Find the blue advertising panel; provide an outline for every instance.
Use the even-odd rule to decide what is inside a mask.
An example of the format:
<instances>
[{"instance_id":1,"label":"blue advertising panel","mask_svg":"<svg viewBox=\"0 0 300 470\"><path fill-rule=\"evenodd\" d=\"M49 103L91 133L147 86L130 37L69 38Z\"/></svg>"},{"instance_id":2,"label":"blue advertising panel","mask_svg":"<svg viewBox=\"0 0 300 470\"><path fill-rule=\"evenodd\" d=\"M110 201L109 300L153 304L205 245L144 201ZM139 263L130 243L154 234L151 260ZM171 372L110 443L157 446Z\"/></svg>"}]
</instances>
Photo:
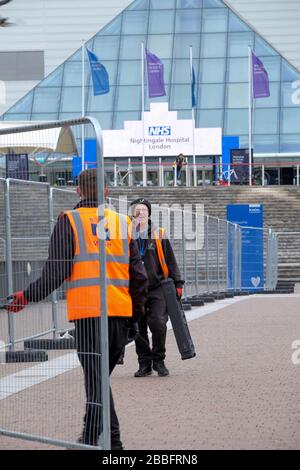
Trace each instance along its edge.
<instances>
[{"instance_id":1,"label":"blue advertising panel","mask_svg":"<svg viewBox=\"0 0 300 470\"><path fill-rule=\"evenodd\" d=\"M264 288L264 263L263 240L263 204L232 204L227 206L227 220L242 227L241 254L241 288L247 290L260 290ZM233 251L234 247L233 242L233 231L229 231L228 244L228 258L229 288L234 288L233 282L234 276L233 269Z\"/></svg>"},{"instance_id":2,"label":"blue advertising panel","mask_svg":"<svg viewBox=\"0 0 300 470\"><path fill-rule=\"evenodd\" d=\"M85 162L84 167L85 169L96 168L96 140L94 139L86 139L85 142L84 150ZM72 164L72 176L75 177L79 175L81 173L82 169L82 160L81 155L78 157L73 157Z\"/></svg>"},{"instance_id":3,"label":"blue advertising panel","mask_svg":"<svg viewBox=\"0 0 300 470\"><path fill-rule=\"evenodd\" d=\"M239 137L237 136L222 136L222 177L223 181L228 181L228 178L229 166L231 162L231 156L230 152L232 148L233 149L239 148ZM216 182L219 178L219 169L217 165L215 167L215 180Z\"/></svg>"},{"instance_id":4,"label":"blue advertising panel","mask_svg":"<svg viewBox=\"0 0 300 470\"><path fill-rule=\"evenodd\" d=\"M11 178L25 180L29 180L28 154L6 154L6 178Z\"/></svg>"},{"instance_id":5,"label":"blue advertising panel","mask_svg":"<svg viewBox=\"0 0 300 470\"><path fill-rule=\"evenodd\" d=\"M244 148L242 149L230 149L231 161L231 184L249 184L249 148ZM252 162L253 160L253 151L252 153Z\"/></svg>"}]
</instances>

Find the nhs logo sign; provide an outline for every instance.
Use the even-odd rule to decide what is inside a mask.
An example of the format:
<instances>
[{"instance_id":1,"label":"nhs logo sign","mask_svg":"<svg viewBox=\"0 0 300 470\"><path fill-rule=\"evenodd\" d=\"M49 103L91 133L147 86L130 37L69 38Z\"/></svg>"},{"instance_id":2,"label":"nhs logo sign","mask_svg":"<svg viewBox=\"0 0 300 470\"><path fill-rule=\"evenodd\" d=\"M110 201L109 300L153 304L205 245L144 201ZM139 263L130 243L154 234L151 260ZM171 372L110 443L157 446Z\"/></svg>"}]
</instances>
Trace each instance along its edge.
<instances>
[{"instance_id":1,"label":"nhs logo sign","mask_svg":"<svg viewBox=\"0 0 300 470\"><path fill-rule=\"evenodd\" d=\"M166 136L171 135L171 126L151 126L148 128L148 132L150 136Z\"/></svg>"}]
</instances>

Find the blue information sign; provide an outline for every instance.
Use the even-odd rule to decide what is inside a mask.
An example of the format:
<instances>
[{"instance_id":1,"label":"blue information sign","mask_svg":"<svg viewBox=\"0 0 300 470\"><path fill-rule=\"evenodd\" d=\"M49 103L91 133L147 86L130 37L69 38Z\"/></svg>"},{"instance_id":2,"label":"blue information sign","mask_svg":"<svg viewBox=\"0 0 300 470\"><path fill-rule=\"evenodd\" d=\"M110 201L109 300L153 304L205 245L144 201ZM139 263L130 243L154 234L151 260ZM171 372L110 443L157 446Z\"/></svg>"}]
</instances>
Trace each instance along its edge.
<instances>
[{"instance_id":1,"label":"blue information sign","mask_svg":"<svg viewBox=\"0 0 300 470\"><path fill-rule=\"evenodd\" d=\"M227 220L242 227L241 256L241 288L247 290L260 290L264 288L264 261L263 238L263 204L233 204L227 206ZM234 281L233 244L233 231L229 231L228 248L228 256L229 288L233 288Z\"/></svg>"},{"instance_id":2,"label":"blue information sign","mask_svg":"<svg viewBox=\"0 0 300 470\"><path fill-rule=\"evenodd\" d=\"M97 152L96 154L96 140L94 139L85 139L84 152L85 159L84 164L84 169L96 168L97 164L96 159ZM82 157L80 156L78 157L73 157L72 164L72 177L76 177L81 173L82 169Z\"/></svg>"}]
</instances>

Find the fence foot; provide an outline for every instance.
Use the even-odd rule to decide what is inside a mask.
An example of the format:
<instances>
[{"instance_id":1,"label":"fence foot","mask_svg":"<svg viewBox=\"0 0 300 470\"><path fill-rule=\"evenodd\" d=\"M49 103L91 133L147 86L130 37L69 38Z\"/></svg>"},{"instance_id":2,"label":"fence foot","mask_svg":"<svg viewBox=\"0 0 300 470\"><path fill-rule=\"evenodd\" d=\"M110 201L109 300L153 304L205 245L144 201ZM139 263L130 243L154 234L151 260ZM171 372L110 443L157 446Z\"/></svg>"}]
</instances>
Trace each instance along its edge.
<instances>
[{"instance_id":1,"label":"fence foot","mask_svg":"<svg viewBox=\"0 0 300 470\"><path fill-rule=\"evenodd\" d=\"M15 363L36 362L43 362L48 361L48 355L46 351L42 350L38 351L32 350L25 351L21 350L23 351L6 351L5 354L5 362L8 363Z\"/></svg>"},{"instance_id":2,"label":"fence foot","mask_svg":"<svg viewBox=\"0 0 300 470\"><path fill-rule=\"evenodd\" d=\"M189 303L193 306L204 306L204 301L201 299L195 299L191 298L189 301Z\"/></svg>"},{"instance_id":3,"label":"fence foot","mask_svg":"<svg viewBox=\"0 0 300 470\"><path fill-rule=\"evenodd\" d=\"M190 303L186 302L182 302L182 306L184 311L187 311L192 310L192 307Z\"/></svg>"},{"instance_id":4,"label":"fence foot","mask_svg":"<svg viewBox=\"0 0 300 470\"><path fill-rule=\"evenodd\" d=\"M75 349L75 342L74 338L58 338L56 339L38 339L28 340L24 341L24 348L26 349L45 350L64 350Z\"/></svg>"}]
</instances>

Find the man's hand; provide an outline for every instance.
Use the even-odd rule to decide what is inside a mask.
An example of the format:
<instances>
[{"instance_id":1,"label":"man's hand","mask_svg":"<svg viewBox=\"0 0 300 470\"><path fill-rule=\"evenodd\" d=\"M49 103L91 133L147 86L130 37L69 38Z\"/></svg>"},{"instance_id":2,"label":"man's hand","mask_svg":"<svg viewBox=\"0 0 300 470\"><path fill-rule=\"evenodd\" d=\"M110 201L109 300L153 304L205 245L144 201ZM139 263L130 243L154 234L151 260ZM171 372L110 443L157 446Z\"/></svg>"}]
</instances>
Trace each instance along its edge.
<instances>
[{"instance_id":1,"label":"man's hand","mask_svg":"<svg viewBox=\"0 0 300 470\"><path fill-rule=\"evenodd\" d=\"M23 291L19 291L13 294L6 299L10 301L9 303L4 305L4 308L8 311L14 313L16 313L22 310L28 303L28 302L25 297Z\"/></svg>"},{"instance_id":2,"label":"man's hand","mask_svg":"<svg viewBox=\"0 0 300 470\"><path fill-rule=\"evenodd\" d=\"M138 323L137 321L133 319L130 326L128 336L128 343L132 342L132 341L136 340L139 335L139 328Z\"/></svg>"},{"instance_id":3,"label":"man's hand","mask_svg":"<svg viewBox=\"0 0 300 470\"><path fill-rule=\"evenodd\" d=\"M176 293L179 300L181 299L183 291L183 288L181 287L177 287L176 289Z\"/></svg>"}]
</instances>

